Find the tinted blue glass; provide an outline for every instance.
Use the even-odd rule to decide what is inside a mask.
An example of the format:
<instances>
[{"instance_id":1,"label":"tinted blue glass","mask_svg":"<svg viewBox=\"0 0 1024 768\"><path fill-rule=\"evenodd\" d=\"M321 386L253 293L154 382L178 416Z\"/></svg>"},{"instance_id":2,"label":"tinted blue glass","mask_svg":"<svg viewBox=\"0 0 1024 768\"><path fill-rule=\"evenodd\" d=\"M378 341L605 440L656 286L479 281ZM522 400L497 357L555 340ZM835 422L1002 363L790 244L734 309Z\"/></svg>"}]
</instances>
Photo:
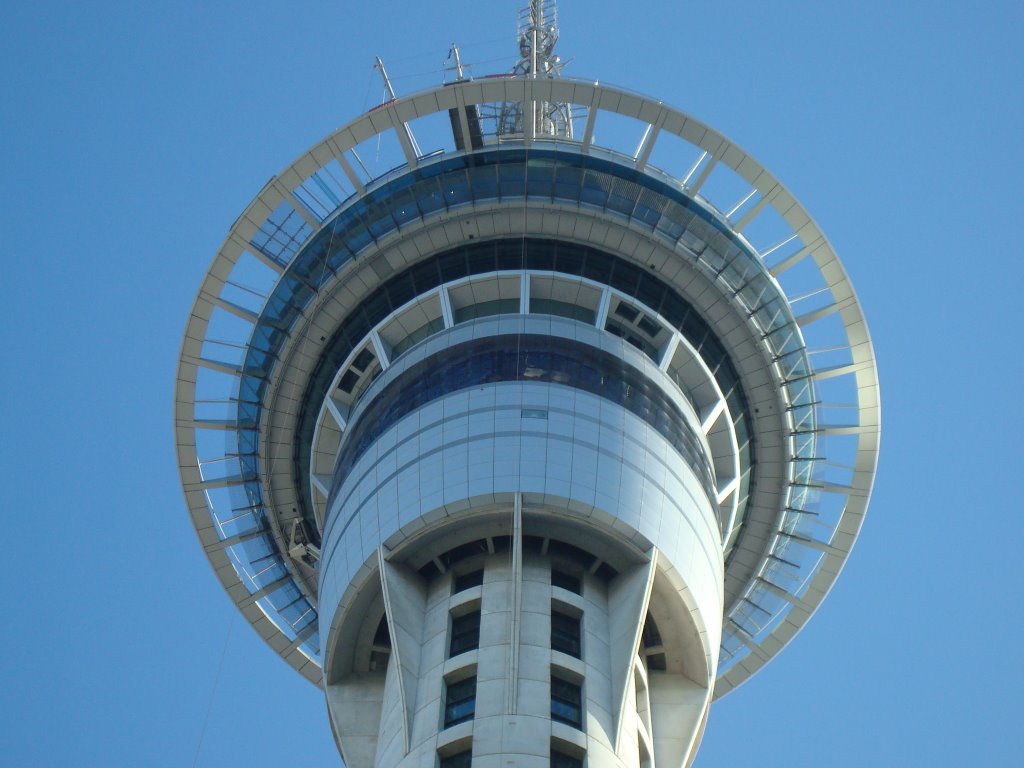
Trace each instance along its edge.
<instances>
[{"instance_id":1,"label":"tinted blue glass","mask_svg":"<svg viewBox=\"0 0 1024 768\"><path fill-rule=\"evenodd\" d=\"M443 187L446 202L448 206L464 203L472 200L468 178L464 169L447 175Z\"/></svg>"},{"instance_id":2,"label":"tinted blue glass","mask_svg":"<svg viewBox=\"0 0 1024 768\"><path fill-rule=\"evenodd\" d=\"M447 688L444 723L445 728L470 720L474 717L475 709L476 678L472 677L461 681L449 684Z\"/></svg>"},{"instance_id":3,"label":"tinted blue glass","mask_svg":"<svg viewBox=\"0 0 1024 768\"><path fill-rule=\"evenodd\" d=\"M530 198L552 198L555 172L555 164L550 160L541 160L528 161L526 172L527 193Z\"/></svg>"},{"instance_id":4,"label":"tinted blue glass","mask_svg":"<svg viewBox=\"0 0 1024 768\"><path fill-rule=\"evenodd\" d=\"M416 204L425 216L437 211L445 208L444 196L436 179L431 181L427 181L417 187Z\"/></svg>"},{"instance_id":5,"label":"tinted blue glass","mask_svg":"<svg viewBox=\"0 0 1024 768\"><path fill-rule=\"evenodd\" d=\"M440 758L440 768L471 768L472 762L471 755L473 754L468 750L451 756Z\"/></svg>"},{"instance_id":6,"label":"tinted blue glass","mask_svg":"<svg viewBox=\"0 0 1024 768\"><path fill-rule=\"evenodd\" d=\"M584 762L579 758L575 757L559 752L552 750L550 754L550 760L551 768L582 768Z\"/></svg>"},{"instance_id":7,"label":"tinted blue glass","mask_svg":"<svg viewBox=\"0 0 1024 768\"><path fill-rule=\"evenodd\" d=\"M416 205L415 197L411 189L403 189L395 192L392 201L392 212L396 223L400 226L408 222L417 218L421 215Z\"/></svg>"},{"instance_id":8,"label":"tinted blue glass","mask_svg":"<svg viewBox=\"0 0 1024 768\"><path fill-rule=\"evenodd\" d=\"M519 199L523 198L525 193L524 184L524 175L522 165L512 165L500 164L498 168L500 198L505 199Z\"/></svg>"},{"instance_id":9,"label":"tinted blue glass","mask_svg":"<svg viewBox=\"0 0 1024 768\"><path fill-rule=\"evenodd\" d=\"M756 260L713 213L659 180L609 159L560 150L505 148L477 152L430 163L390 179L382 177L379 188L364 196L351 195L342 208L297 254L295 250L308 235L308 228L294 213L292 219L272 222L274 259L289 266L285 278L278 282L258 326L242 369L256 375L240 388L239 424L257 421L265 386L264 377L284 336L281 329L288 329L322 283L379 236L418 217L476 200L521 199L527 193L605 209L610 204L622 215L639 220L672 243L677 238L711 264L722 262L721 252L741 253L744 260ZM543 243L532 256L524 243L519 253L498 254L499 268L519 268L527 261L557 262L556 270L595 278L635 296L654 277L630 268L609 276L617 259L566 244ZM338 367L367 329L364 315L337 333L314 371L305 402L320 402ZM661 311L676 327L707 335L707 326L674 294ZM712 368L723 389L731 388L737 375L724 351ZM311 433L315 408L300 414L302 440ZM792 379L806 374L806 364L795 354ZM433 282L438 271L435 263L432 275L414 281L417 292ZM261 237L264 252L270 245L269 229ZM301 470L296 472L300 486L308 482ZM661 214L655 197L668 201ZM742 392L743 420L749 419ZM375 204L390 210L370 212Z\"/></svg>"},{"instance_id":10,"label":"tinted blue glass","mask_svg":"<svg viewBox=\"0 0 1024 768\"><path fill-rule=\"evenodd\" d=\"M579 199L583 173L582 168L574 167L566 163L558 164L555 173L555 182L554 193L555 197L562 199Z\"/></svg>"},{"instance_id":11,"label":"tinted blue glass","mask_svg":"<svg viewBox=\"0 0 1024 768\"><path fill-rule=\"evenodd\" d=\"M498 194L498 184L495 166L491 164L477 165L469 169L470 182L475 200L489 200L497 198Z\"/></svg>"},{"instance_id":12,"label":"tinted blue glass","mask_svg":"<svg viewBox=\"0 0 1024 768\"><path fill-rule=\"evenodd\" d=\"M639 370L612 354L566 339L543 335L522 334L493 336L450 347L412 366L383 388L347 432L340 451L332 485L336 489L357 460L383 432L416 409L451 392L502 381L526 381L558 383L591 393L621 405L658 431L675 449L700 478L709 497L714 498L713 475L709 459L678 406Z\"/></svg>"},{"instance_id":13,"label":"tinted blue glass","mask_svg":"<svg viewBox=\"0 0 1024 768\"><path fill-rule=\"evenodd\" d=\"M578 728L582 726L582 692L580 686L552 676L551 681L551 718Z\"/></svg>"},{"instance_id":14,"label":"tinted blue glass","mask_svg":"<svg viewBox=\"0 0 1024 768\"><path fill-rule=\"evenodd\" d=\"M579 618L566 615L556 611L552 611L551 618L551 649L581 658L581 626Z\"/></svg>"},{"instance_id":15,"label":"tinted blue glass","mask_svg":"<svg viewBox=\"0 0 1024 768\"><path fill-rule=\"evenodd\" d=\"M462 616L454 617L452 621L449 658L470 650L478 648L479 644L480 624L481 611L475 611Z\"/></svg>"},{"instance_id":16,"label":"tinted blue glass","mask_svg":"<svg viewBox=\"0 0 1024 768\"><path fill-rule=\"evenodd\" d=\"M660 295L660 309L665 319L682 332L704 356L723 391L728 394L737 391L729 400L731 412L737 415L737 428L743 466L752 465L748 408L734 367L702 318L677 294L656 277L617 258L587 246L548 240L518 239L466 244L422 261L385 283L378 291L390 294L390 306L397 307L405 302L410 283L417 294L428 291L445 282L498 269L523 268L547 270L585 276L617 287L647 303L657 304ZM303 400L310 403L321 402L333 377L353 348L371 330L365 307L361 306L348 317L327 345L327 351L317 364ZM308 444L315 426L316 409L309 408L300 413L300 427L294 466L298 484L304 486L309 482L300 469L309 458ZM573 376L588 380L591 372L584 370ZM253 406L247 417L258 418L258 408ZM260 389L262 393L262 380L255 380ZM743 514L744 501L738 514Z\"/></svg>"},{"instance_id":17,"label":"tinted blue glass","mask_svg":"<svg viewBox=\"0 0 1024 768\"><path fill-rule=\"evenodd\" d=\"M587 204L604 209L607 202L610 184L610 180L601 174L592 171L588 171L583 174L582 185L580 192L580 203Z\"/></svg>"}]
</instances>

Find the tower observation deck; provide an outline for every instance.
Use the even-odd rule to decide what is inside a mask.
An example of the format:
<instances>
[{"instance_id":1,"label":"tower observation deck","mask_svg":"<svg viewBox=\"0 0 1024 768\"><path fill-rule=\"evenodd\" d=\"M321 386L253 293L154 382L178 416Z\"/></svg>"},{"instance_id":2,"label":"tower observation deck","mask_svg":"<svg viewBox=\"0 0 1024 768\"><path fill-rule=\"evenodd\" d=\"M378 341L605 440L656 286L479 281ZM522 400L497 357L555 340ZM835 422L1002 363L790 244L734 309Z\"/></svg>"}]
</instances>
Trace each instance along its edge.
<instances>
[{"instance_id":1,"label":"tower observation deck","mask_svg":"<svg viewBox=\"0 0 1024 768\"><path fill-rule=\"evenodd\" d=\"M296 671L323 689L339 750L348 766L685 766L696 753L711 703L756 673L804 626L829 591L861 528L874 476L879 438L878 384L871 340L853 288L827 239L793 195L752 157L706 124L653 98L561 75L554 3L532 1L519 20L520 61L510 74L469 78L460 65L454 81L383 104L333 132L273 178L239 216L210 266L188 319L177 377L175 417L178 458L185 498L202 545L223 586L256 631ZM366 165L368 146L395 160L383 173Z\"/></svg>"}]
</instances>

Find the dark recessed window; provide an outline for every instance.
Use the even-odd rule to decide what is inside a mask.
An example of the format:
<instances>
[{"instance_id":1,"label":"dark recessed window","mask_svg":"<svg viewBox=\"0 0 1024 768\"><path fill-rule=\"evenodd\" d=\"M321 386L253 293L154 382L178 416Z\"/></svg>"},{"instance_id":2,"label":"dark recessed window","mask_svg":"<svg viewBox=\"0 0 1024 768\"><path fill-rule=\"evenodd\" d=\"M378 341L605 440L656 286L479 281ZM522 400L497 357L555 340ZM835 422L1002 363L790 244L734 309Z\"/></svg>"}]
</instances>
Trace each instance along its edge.
<instances>
[{"instance_id":1,"label":"dark recessed window","mask_svg":"<svg viewBox=\"0 0 1024 768\"><path fill-rule=\"evenodd\" d=\"M565 753L552 748L550 755L550 764L551 768L582 768L583 764L582 759Z\"/></svg>"},{"instance_id":2,"label":"dark recessed window","mask_svg":"<svg viewBox=\"0 0 1024 768\"><path fill-rule=\"evenodd\" d=\"M388 624L386 616L381 618L376 629L373 641L374 646L378 646L390 648L391 644Z\"/></svg>"},{"instance_id":3,"label":"dark recessed window","mask_svg":"<svg viewBox=\"0 0 1024 768\"><path fill-rule=\"evenodd\" d=\"M522 535L522 544L524 552L530 552L539 553L546 552L545 548L546 537L527 534Z\"/></svg>"},{"instance_id":4,"label":"dark recessed window","mask_svg":"<svg viewBox=\"0 0 1024 768\"><path fill-rule=\"evenodd\" d=\"M582 725L582 692L581 685L553 676L551 680L551 715L552 719L572 726L579 729Z\"/></svg>"},{"instance_id":5,"label":"dark recessed window","mask_svg":"<svg viewBox=\"0 0 1024 768\"><path fill-rule=\"evenodd\" d=\"M551 580L553 586L562 588L577 594L582 594L582 586L581 579L577 577L556 569L552 569Z\"/></svg>"},{"instance_id":6,"label":"dark recessed window","mask_svg":"<svg viewBox=\"0 0 1024 768\"><path fill-rule=\"evenodd\" d=\"M473 719L475 710L476 676L447 684L446 702L444 716L444 724L445 728Z\"/></svg>"},{"instance_id":7,"label":"dark recessed window","mask_svg":"<svg viewBox=\"0 0 1024 768\"><path fill-rule=\"evenodd\" d=\"M644 316L638 320L637 325L644 333L653 338L658 334L661 328L658 324Z\"/></svg>"},{"instance_id":8,"label":"dark recessed window","mask_svg":"<svg viewBox=\"0 0 1024 768\"><path fill-rule=\"evenodd\" d=\"M450 567L463 560L478 554L485 554L490 553L486 539L479 539L455 547L442 554L439 559L444 565ZM402 397L402 392L395 392L397 396Z\"/></svg>"},{"instance_id":9,"label":"dark recessed window","mask_svg":"<svg viewBox=\"0 0 1024 768\"><path fill-rule=\"evenodd\" d=\"M635 309L626 304L620 303L615 309L614 313L630 322L634 321L640 313Z\"/></svg>"},{"instance_id":10,"label":"dark recessed window","mask_svg":"<svg viewBox=\"0 0 1024 768\"><path fill-rule=\"evenodd\" d=\"M658 647L662 645L662 639L659 630L655 621L648 611L642 632L642 646L649 648Z\"/></svg>"},{"instance_id":11,"label":"dark recessed window","mask_svg":"<svg viewBox=\"0 0 1024 768\"><path fill-rule=\"evenodd\" d=\"M368 349L363 349L356 357L352 364L354 367L360 371L365 371L370 364L374 361L375 357Z\"/></svg>"},{"instance_id":12,"label":"dark recessed window","mask_svg":"<svg viewBox=\"0 0 1024 768\"><path fill-rule=\"evenodd\" d=\"M462 653L479 647L480 620L481 616L480 611L478 610L459 616L452 617L452 624L449 657L453 657Z\"/></svg>"},{"instance_id":13,"label":"dark recessed window","mask_svg":"<svg viewBox=\"0 0 1024 768\"><path fill-rule=\"evenodd\" d=\"M656 623L652 616L648 612L642 632L641 643L646 661L648 670L663 671L667 670L667 661L666 654L662 651L663 641Z\"/></svg>"},{"instance_id":14,"label":"dark recessed window","mask_svg":"<svg viewBox=\"0 0 1024 768\"><path fill-rule=\"evenodd\" d=\"M617 570L612 567L608 563L602 562L598 567L595 574L598 578L605 582L609 582L618 574Z\"/></svg>"},{"instance_id":15,"label":"dark recessed window","mask_svg":"<svg viewBox=\"0 0 1024 768\"><path fill-rule=\"evenodd\" d=\"M351 369L344 374L339 383L338 388L347 394L350 394L357 383L360 377Z\"/></svg>"},{"instance_id":16,"label":"dark recessed window","mask_svg":"<svg viewBox=\"0 0 1024 768\"><path fill-rule=\"evenodd\" d=\"M667 661L666 654L662 653L654 653L646 656L647 668L652 671L667 671Z\"/></svg>"},{"instance_id":17,"label":"dark recessed window","mask_svg":"<svg viewBox=\"0 0 1024 768\"><path fill-rule=\"evenodd\" d=\"M453 594L463 591L472 587L481 585L483 581L483 570L479 569L465 574L459 575L455 577L453 585Z\"/></svg>"},{"instance_id":18,"label":"dark recessed window","mask_svg":"<svg viewBox=\"0 0 1024 768\"><path fill-rule=\"evenodd\" d=\"M548 553L563 560L576 563L583 570L590 568L594 563L596 559L593 555L582 549L570 543L556 539L550 539L548 545Z\"/></svg>"},{"instance_id":19,"label":"dark recessed window","mask_svg":"<svg viewBox=\"0 0 1024 768\"><path fill-rule=\"evenodd\" d=\"M445 757L441 757L439 763L440 768L470 768L471 764L471 750L467 750Z\"/></svg>"},{"instance_id":20,"label":"dark recessed window","mask_svg":"<svg viewBox=\"0 0 1024 768\"><path fill-rule=\"evenodd\" d=\"M426 580L430 581L441 574L442 572L433 560L430 560L418 569L419 574Z\"/></svg>"},{"instance_id":21,"label":"dark recessed window","mask_svg":"<svg viewBox=\"0 0 1024 768\"><path fill-rule=\"evenodd\" d=\"M581 659L581 622L579 617L575 617L553 610L551 616L551 648Z\"/></svg>"},{"instance_id":22,"label":"dark recessed window","mask_svg":"<svg viewBox=\"0 0 1024 768\"><path fill-rule=\"evenodd\" d=\"M386 616L384 616L379 623L374 636L370 658L369 666L371 671L386 669L391 650L391 644Z\"/></svg>"},{"instance_id":23,"label":"dark recessed window","mask_svg":"<svg viewBox=\"0 0 1024 768\"><path fill-rule=\"evenodd\" d=\"M643 340L631 334L626 334L624 337L626 341L638 349L642 351L647 352L648 348L645 344Z\"/></svg>"},{"instance_id":24,"label":"dark recessed window","mask_svg":"<svg viewBox=\"0 0 1024 768\"><path fill-rule=\"evenodd\" d=\"M595 318L595 311L586 307L552 299L530 298L530 312L536 314L547 314L564 317L588 323L593 325Z\"/></svg>"}]
</instances>

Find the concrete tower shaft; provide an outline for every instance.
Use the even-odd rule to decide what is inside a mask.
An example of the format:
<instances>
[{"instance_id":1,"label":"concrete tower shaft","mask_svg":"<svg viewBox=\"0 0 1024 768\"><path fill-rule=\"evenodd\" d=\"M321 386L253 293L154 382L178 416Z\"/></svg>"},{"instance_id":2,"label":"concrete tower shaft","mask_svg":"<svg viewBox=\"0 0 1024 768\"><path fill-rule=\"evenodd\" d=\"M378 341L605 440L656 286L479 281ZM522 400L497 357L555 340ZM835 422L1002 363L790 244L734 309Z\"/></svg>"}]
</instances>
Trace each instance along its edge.
<instances>
[{"instance_id":1,"label":"concrete tower shaft","mask_svg":"<svg viewBox=\"0 0 1024 768\"><path fill-rule=\"evenodd\" d=\"M347 765L421 765L439 755L471 752L476 765L513 759L517 765L547 765L551 748L567 756L587 755L592 765L636 765L642 753L679 766L694 745L711 695L721 633L723 559L710 453L697 416L666 373L629 343L573 318L534 314L489 316L457 324L412 348L372 383L353 414L328 508L319 589L327 700ZM473 637L466 641L459 625L472 613ZM560 622L569 623L570 648L556 631ZM472 689L466 700L454 701L452 690ZM643 645L644 634L671 639ZM559 685L568 691L568 702L555 696Z\"/></svg>"}]
</instances>

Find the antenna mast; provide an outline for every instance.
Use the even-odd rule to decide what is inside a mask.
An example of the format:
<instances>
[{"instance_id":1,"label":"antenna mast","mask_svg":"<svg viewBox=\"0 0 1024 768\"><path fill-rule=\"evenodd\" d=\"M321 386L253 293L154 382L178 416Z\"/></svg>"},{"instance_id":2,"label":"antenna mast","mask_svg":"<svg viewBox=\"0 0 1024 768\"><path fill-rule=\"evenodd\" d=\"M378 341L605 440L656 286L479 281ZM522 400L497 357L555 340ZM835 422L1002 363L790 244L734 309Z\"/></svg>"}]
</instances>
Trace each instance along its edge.
<instances>
[{"instance_id":1,"label":"antenna mast","mask_svg":"<svg viewBox=\"0 0 1024 768\"><path fill-rule=\"evenodd\" d=\"M381 58L378 55L375 59L374 68L379 70L381 74L388 99L388 101L394 101L397 97ZM411 151L417 157L421 156L422 152L408 123L403 123L403 131L407 139ZM411 163L413 158L409 158Z\"/></svg>"},{"instance_id":2,"label":"antenna mast","mask_svg":"<svg viewBox=\"0 0 1024 768\"><path fill-rule=\"evenodd\" d=\"M531 0L528 6L519 10L517 28L520 58L512 70L514 75L535 78L550 78L559 77L564 64L553 51L559 36L557 16L557 5L555 0ZM562 103L537 102L535 116L535 136L551 136L572 138L572 122L571 105ZM524 130L524 104L507 104L502 107L498 122L498 135L522 134Z\"/></svg>"}]
</instances>

